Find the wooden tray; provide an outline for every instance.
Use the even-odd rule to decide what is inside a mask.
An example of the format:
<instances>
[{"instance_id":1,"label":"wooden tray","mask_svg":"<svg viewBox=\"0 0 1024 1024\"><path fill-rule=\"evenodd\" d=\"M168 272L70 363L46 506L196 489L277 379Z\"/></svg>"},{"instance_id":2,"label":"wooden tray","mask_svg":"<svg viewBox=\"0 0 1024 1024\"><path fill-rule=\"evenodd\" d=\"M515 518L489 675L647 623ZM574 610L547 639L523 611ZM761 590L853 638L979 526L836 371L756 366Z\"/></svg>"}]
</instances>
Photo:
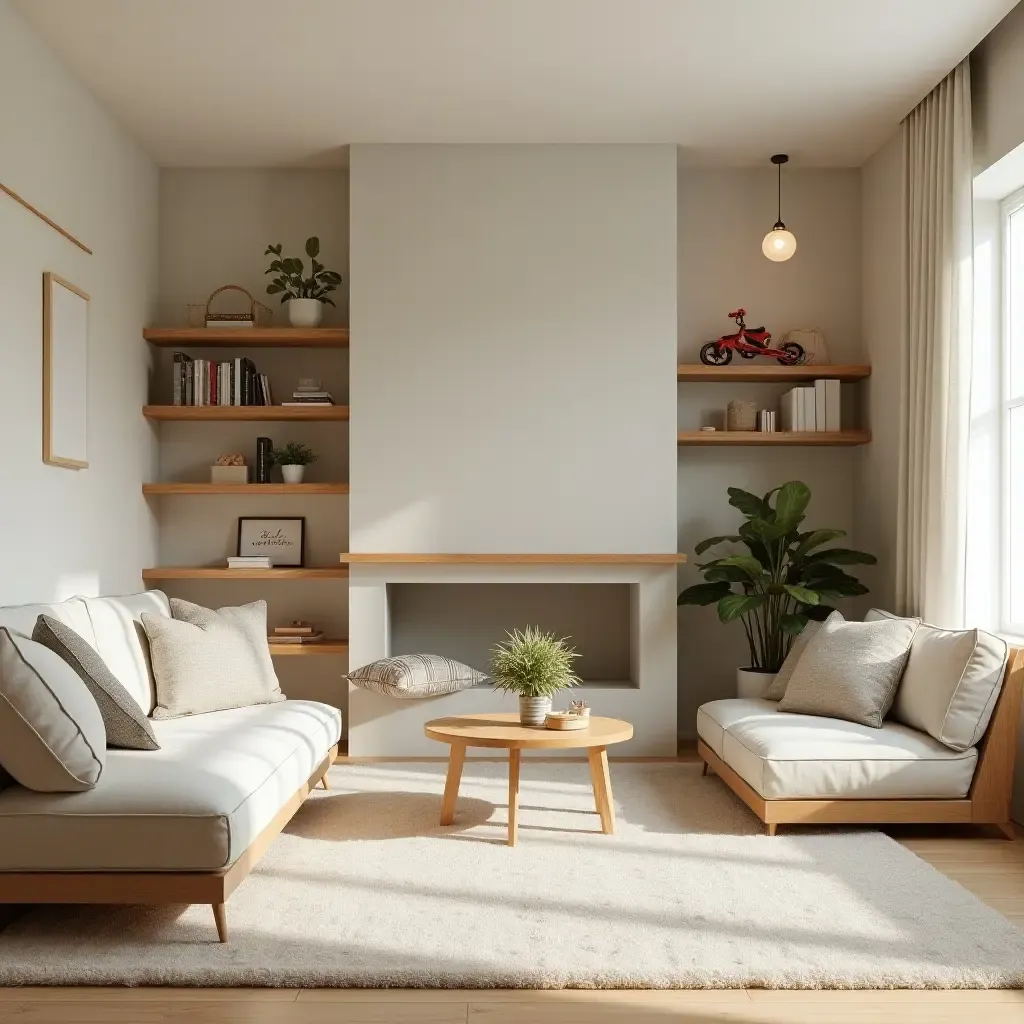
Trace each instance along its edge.
<instances>
[{"instance_id":1,"label":"wooden tray","mask_svg":"<svg viewBox=\"0 0 1024 1024\"><path fill-rule=\"evenodd\" d=\"M557 712L548 714L545 719L545 727L552 730L569 731L586 729L589 725L589 716L582 716L566 713Z\"/></svg>"}]
</instances>

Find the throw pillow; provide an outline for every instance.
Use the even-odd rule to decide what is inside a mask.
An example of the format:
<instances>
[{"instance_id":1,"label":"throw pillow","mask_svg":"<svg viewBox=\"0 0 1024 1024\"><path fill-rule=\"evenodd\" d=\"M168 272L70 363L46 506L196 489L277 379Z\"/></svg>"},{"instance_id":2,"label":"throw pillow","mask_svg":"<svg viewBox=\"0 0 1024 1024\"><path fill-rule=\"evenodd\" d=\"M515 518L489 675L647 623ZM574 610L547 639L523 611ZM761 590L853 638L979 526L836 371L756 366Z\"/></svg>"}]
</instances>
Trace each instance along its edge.
<instances>
[{"instance_id":1,"label":"throw pillow","mask_svg":"<svg viewBox=\"0 0 1024 1024\"><path fill-rule=\"evenodd\" d=\"M267 606L265 601L213 610L173 597L170 602L172 618L143 613L142 620L149 641L156 693L153 719L169 719L284 700L271 658L267 638Z\"/></svg>"},{"instance_id":2,"label":"throw pillow","mask_svg":"<svg viewBox=\"0 0 1024 1024\"><path fill-rule=\"evenodd\" d=\"M488 677L484 674L449 657L429 654L416 654L385 658L361 667L347 676L348 681L361 688L376 691L398 699L413 699L446 694L478 685Z\"/></svg>"},{"instance_id":3,"label":"throw pillow","mask_svg":"<svg viewBox=\"0 0 1024 1024\"><path fill-rule=\"evenodd\" d=\"M56 654L42 645L0 627L0 752L5 770L24 787L41 792L78 792L92 789L99 781L105 767L106 738L103 720L95 700L75 671Z\"/></svg>"},{"instance_id":4,"label":"throw pillow","mask_svg":"<svg viewBox=\"0 0 1024 1024\"><path fill-rule=\"evenodd\" d=\"M125 688L114 676L100 656L88 642L66 624L50 616L40 615L33 630L32 639L50 649L72 667L85 684L96 701L105 725L107 745L111 747L141 750L155 750L159 748L152 726L142 709Z\"/></svg>"},{"instance_id":5,"label":"throw pillow","mask_svg":"<svg viewBox=\"0 0 1024 1024\"><path fill-rule=\"evenodd\" d=\"M794 638L787 657L764 694L764 699L779 701L784 696L794 670L807 645L822 625L821 621L809 620L802 631Z\"/></svg>"},{"instance_id":6,"label":"throw pillow","mask_svg":"<svg viewBox=\"0 0 1024 1024\"><path fill-rule=\"evenodd\" d=\"M780 711L839 718L879 729L893 702L918 624L916 620L896 619L868 622L846 622L838 612L833 612L808 644L796 666L779 707Z\"/></svg>"}]
</instances>

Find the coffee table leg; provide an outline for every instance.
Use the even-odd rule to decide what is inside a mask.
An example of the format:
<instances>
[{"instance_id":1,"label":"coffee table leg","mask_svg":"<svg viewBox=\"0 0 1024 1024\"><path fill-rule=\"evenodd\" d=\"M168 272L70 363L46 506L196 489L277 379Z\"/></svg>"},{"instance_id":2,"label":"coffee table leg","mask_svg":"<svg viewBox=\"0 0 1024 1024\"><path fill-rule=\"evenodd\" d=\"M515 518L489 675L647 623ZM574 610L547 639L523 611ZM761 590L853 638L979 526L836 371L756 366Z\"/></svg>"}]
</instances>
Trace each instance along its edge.
<instances>
[{"instance_id":1,"label":"coffee table leg","mask_svg":"<svg viewBox=\"0 0 1024 1024\"><path fill-rule=\"evenodd\" d=\"M610 780L609 766L605 747L594 747L588 749L588 756L597 811L600 816L602 827L602 831L606 834L615 834L615 815Z\"/></svg>"},{"instance_id":2,"label":"coffee table leg","mask_svg":"<svg viewBox=\"0 0 1024 1024\"><path fill-rule=\"evenodd\" d=\"M444 791L440 821L440 825L451 825L454 821L456 804L466 752L465 744L452 743L450 750L449 764Z\"/></svg>"},{"instance_id":3,"label":"coffee table leg","mask_svg":"<svg viewBox=\"0 0 1024 1024\"><path fill-rule=\"evenodd\" d=\"M509 805L508 828L508 845L514 847L517 841L519 798L519 780L521 757L521 750L517 748L509 748Z\"/></svg>"}]
</instances>

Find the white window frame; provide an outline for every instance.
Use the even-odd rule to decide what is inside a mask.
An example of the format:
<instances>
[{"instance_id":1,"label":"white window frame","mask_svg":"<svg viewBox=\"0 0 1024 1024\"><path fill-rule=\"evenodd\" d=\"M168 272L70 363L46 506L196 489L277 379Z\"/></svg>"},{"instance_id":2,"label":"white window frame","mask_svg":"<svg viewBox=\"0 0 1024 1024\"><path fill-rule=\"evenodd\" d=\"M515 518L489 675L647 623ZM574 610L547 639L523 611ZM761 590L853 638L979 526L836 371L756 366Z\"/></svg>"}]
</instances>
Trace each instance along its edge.
<instances>
[{"instance_id":1,"label":"white window frame","mask_svg":"<svg viewBox=\"0 0 1024 1024\"><path fill-rule=\"evenodd\" d=\"M1018 530L1023 529L1024 509L1014 510L1011 506L1010 414L1012 409L1024 407L1024 393L1011 395L1011 276L1015 269L1011 266L1009 218L1018 213L1024 214L1024 187L1004 199L1000 205L1001 255L1002 264L999 283L1001 287L1000 358L1000 495L1001 517L999 601L1000 608L1001 632L1008 635L1024 637L1024 622L1011 622L1011 575L1010 570L1011 532L1016 521ZM1019 286L1024 288L1024 268L1017 268Z\"/></svg>"}]
</instances>

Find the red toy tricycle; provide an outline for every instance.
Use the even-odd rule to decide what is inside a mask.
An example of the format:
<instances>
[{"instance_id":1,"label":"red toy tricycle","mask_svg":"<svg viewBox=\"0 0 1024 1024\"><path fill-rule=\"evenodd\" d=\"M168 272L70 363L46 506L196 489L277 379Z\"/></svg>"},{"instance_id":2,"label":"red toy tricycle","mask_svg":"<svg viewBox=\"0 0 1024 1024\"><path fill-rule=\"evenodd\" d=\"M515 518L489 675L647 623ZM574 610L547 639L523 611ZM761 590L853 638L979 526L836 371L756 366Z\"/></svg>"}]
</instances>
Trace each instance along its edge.
<instances>
[{"instance_id":1,"label":"red toy tricycle","mask_svg":"<svg viewBox=\"0 0 1024 1024\"><path fill-rule=\"evenodd\" d=\"M741 308L728 314L740 328L735 334L722 336L716 341L705 344L700 350L700 359L705 365L718 366L728 365L732 361L733 350L737 350L742 358L750 359L760 355L776 358L782 365L795 365L803 362L806 357L802 346L794 342L784 342L778 350L770 347L771 334L762 327L748 329L743 321L747 311Z\"/></svg>"}]
</instances>

